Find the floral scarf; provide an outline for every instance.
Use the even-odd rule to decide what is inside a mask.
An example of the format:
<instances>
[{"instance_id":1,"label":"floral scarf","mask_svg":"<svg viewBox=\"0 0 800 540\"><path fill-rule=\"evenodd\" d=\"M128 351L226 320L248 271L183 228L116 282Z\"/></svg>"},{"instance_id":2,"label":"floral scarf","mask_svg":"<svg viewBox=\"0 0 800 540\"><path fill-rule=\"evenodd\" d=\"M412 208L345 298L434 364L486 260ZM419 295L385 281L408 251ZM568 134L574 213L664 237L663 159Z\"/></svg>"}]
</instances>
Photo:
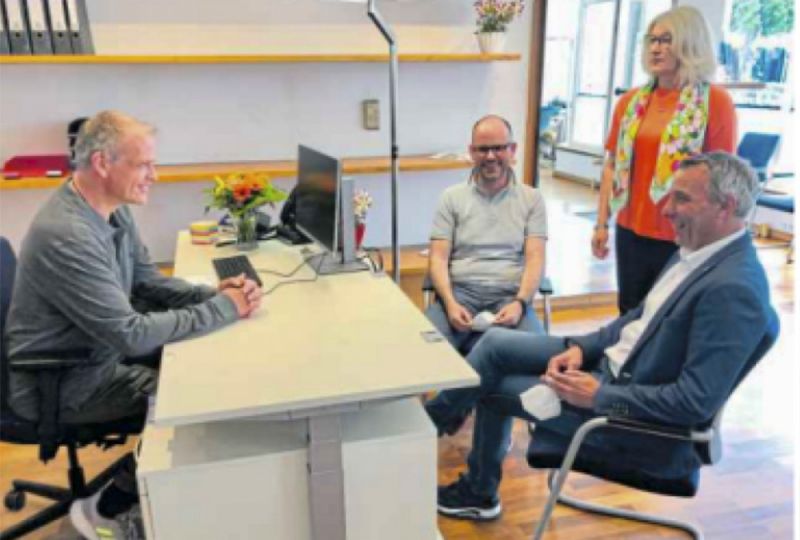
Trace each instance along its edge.
<instances>
[{"instance_id":1,"label":"floral scarf","mask_svg":"<svg viewBox=\"0 0 800 540\"><path fill-rule=\"evenodd\" d=\"M682 88L674 115L662 135L656 165L650 188L650 196L653 203L658 203L670 189L674 173L683 159L702 150L708 120L709 90L709 83L699 83L695 85L687 85ZM652 83L642 87L632 98L621 120L618 143L616 148L613 188L610 204L613 213L627 204L629 198L630 176L634 142L656 84Z\"/></svg>"}]
</instances>

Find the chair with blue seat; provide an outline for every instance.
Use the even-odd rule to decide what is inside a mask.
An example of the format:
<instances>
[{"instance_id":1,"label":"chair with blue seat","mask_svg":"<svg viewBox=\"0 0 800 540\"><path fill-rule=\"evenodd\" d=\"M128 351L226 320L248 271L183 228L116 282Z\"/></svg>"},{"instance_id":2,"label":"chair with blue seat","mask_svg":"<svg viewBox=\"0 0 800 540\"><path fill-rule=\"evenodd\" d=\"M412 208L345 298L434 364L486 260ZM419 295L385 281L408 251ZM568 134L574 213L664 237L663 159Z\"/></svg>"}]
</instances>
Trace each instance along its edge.
<instances>
[{"instance_id":1,"label":"chair with blue seat","mask_svg":"<svg viewBox=\"0 0 800 540\"><path fill-rule=\"evenodd\" d=\"M596 430L615 431L647 437L655 437L666 442L671 440L691 444L703 465L712 465L721 459L720 426L723 406L707 424L689 428L664 425L611 416L593 418L580 426L570 440L546 428L547 423L534 426L527 454L528 463L534 468L549 469L548 484L550 494L535 530L534 539L542 539L557 503L582 511L670 527L686 531L695 539L703 539L703 532L694 524L664 517L580 500L562 493L566 477L571 470L640 490L670 496L692 497L697 493L699 482L699 466L684 476L675 478L663 478L647 474L625 457L624 442L622 438L613 450L583 445L585 437ZM741 371L734 389L768 351L777 338L779 323L774 314L767 331ZM645 456L637 455L635 459L646 459L648 464L659 466L658 456Z\"/></svg>"},{"instance_id":2,"label":"chair with blue seat","mask_svg":"<svg viewBox=\"0 0 800 540\"><path fill-rule=\"evenodd\" d=\"M17 511L25 506L27 493L56 501L43 510L0 532L0 540L9 540L21 537L66 515L74 500L92 495L110 481L117 471L124 458L117 460L88 483L78 459L78 449L89 444L96 444L105 448L126 442L127 435L141 432L143 418L129 418L101 424L64 424L58 421L59 381L63 372L87 359L87 350L63 351L48 351L9 359L5 335L7 318L16 270L16 257L7 239L0 236L0 380L3 386L0 396L0 440L7 443L39 446L39 459L45 463L54 457L62 446L68 451L69 470L67 476L67 487L57 486L22 480L13 480L11 489L4 498L4 504L10 511ZM8 375L13 370L27 371L37 376L40 393L39 421L33 422L15 415L8 402Z\"/></svg>"},{"instance_id":3,"label":"chair with blue seat","mask_svg":"<svg viewBox=\"0 0 800 540\"><path fill-rule=\"evenodd\" d=\"M744 135L737 148L737 155L748 162L755 170L763 187L770 179L793 177L793 173L774 173L769 170L780 144L781 135L770 133L749 132ZM756 202L757 206L792 215L794 214L794 196L790 194L769 193L763 190ZM789 251L787 255L787 262L793 262L793 243L788 243Z\"/></svg>"},{"instance_id":4,"label":"chair with blue seat","mask_svg":"<svg viewBox=\"0 0 800 540\"><path fill-rule=\"evenodd\" d=\"M746 132L742 138L737 148L736 154L750 164L756 172L760 181L763 183L769 178L769 168L776 153L781 139L780 135L772 133Z\"/></svg>"}]
</instances>

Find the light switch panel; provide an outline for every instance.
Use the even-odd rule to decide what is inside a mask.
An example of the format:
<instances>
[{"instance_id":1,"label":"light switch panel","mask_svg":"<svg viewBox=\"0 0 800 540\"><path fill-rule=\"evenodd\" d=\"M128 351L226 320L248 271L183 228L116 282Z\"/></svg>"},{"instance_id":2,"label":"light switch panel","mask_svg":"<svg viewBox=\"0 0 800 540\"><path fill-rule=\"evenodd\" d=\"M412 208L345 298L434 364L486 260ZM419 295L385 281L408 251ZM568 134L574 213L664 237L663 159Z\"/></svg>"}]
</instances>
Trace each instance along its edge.
<instances>
[{"instance_id":1,"label":"light switch panel","mask_svg":"<svg viewBox=\"0 0 800 540\"><path fill-rule=\"evenodd\" d=\"M364 129L371 130L378 130L380 127L380 117L379 102L376 98L362 101L362 116Z\"/></svg>"}]
</instances>

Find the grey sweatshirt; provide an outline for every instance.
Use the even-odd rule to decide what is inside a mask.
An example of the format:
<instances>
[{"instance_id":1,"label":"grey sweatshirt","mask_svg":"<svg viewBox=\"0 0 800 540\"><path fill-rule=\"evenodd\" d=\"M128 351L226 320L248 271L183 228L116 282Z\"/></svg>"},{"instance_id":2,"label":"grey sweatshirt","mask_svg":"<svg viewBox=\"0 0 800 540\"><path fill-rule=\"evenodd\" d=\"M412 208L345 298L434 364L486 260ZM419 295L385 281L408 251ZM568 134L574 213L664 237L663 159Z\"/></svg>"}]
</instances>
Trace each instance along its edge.
<instances>
[{"instance_id":1,"label":"grey sweatshirt","mask_svg":"<svg viewBox=\"0 0 800 540\"><path fill-rule=\"evenodd\" d=\"M114 211L108 223L65 182L37 214L22 245L7 326L10 356L41 351L84 349L91 351L84 365L73 369L61 380L61 409L76 409L109 381L114 371L114 364L128 357L144 355L169 342L211 331L237 319L236 307L230 299L208 287L192 285L180 279L163 276L150 261L146 247L142 244L130 211L125 205ZM23 417L34 419L38 416L38 399L35 376L13 371L10 376L10 404ZM141 313L134 308L134 302L157 306L159 310Z\"/></svg>"}]
</instances>

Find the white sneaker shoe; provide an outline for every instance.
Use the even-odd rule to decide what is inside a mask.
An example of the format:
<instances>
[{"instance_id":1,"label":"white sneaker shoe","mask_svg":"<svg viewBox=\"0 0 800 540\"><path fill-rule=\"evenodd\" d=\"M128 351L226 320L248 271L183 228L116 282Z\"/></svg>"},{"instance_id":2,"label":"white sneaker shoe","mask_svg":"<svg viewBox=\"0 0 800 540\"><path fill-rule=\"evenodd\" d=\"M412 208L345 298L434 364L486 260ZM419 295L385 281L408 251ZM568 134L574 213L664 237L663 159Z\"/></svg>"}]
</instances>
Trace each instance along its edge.
<instances>
[{"instance_id":1,"label":"white sneaker shoe","mask_svg":"<svg viewBox=\"0 0 800 540\"><path fill-rule=\"evenodd\" d=\"M70 509L70 519L74 528L87 540L140 540L144 538L143 529L139 505L135 505L129 510L118 515L114 519L105 518L98 513L97 506L102 490L88 498L79 499L73 502Z\"/></svg>"}]
</instances>

